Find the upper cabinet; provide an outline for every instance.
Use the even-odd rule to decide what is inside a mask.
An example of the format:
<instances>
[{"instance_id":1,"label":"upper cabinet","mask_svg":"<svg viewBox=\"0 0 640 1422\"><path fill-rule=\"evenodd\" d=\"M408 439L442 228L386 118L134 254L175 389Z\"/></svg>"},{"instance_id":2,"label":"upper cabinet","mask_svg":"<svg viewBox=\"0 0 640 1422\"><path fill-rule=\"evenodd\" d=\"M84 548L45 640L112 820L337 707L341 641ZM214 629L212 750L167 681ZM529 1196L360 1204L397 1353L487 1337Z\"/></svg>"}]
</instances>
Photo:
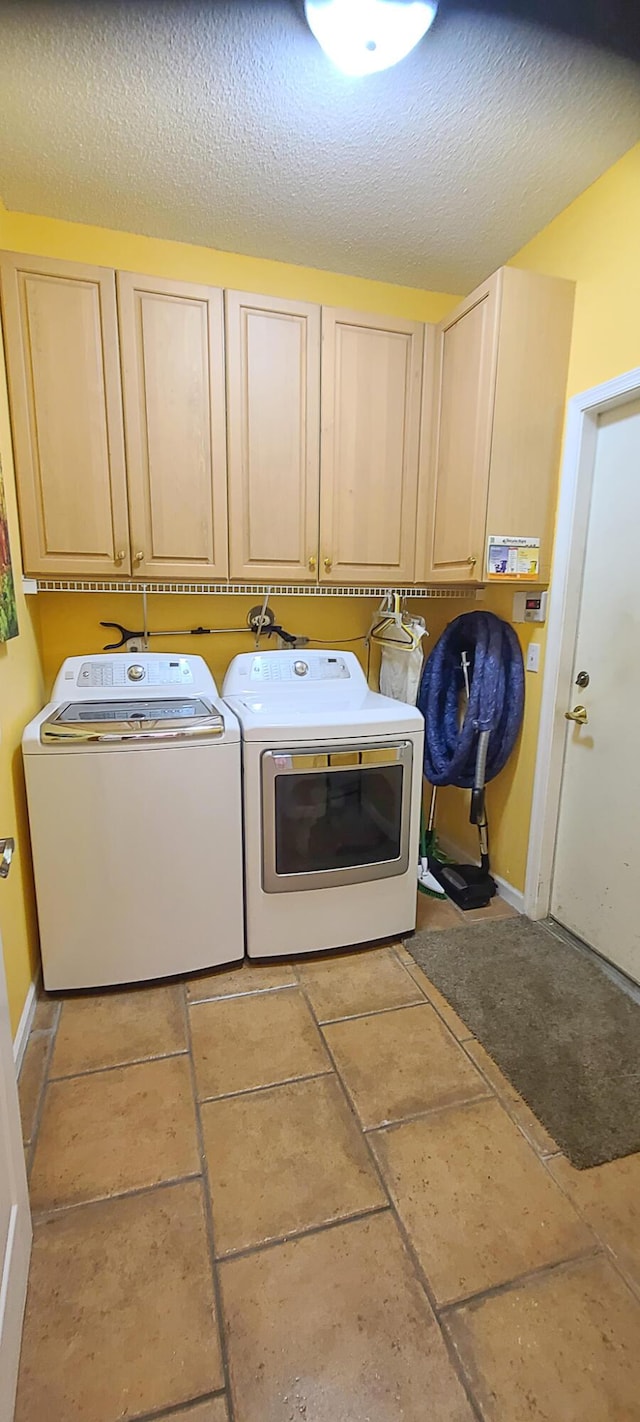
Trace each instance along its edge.
<instances>
[{"instance_id":1,"label":"upper cabinet","mask_svg":"<svg viewBox=\"0 0 640 1422\"><path fill-rule=\"evenodd\" d=\"M320 307L231 291L226 293L226 315L230 576L242 579L313 581L317 579L318 535L320 381Z\"/></svg>"},{"instance_id":2,"label":"upper cabinet","mask_svg":"<svg viewBox=\"0 0 640 1422\"><path fill-rule=\"evenodd\" d=\"M45 575L105 575L130 572L130 561L114 272L106 269L4 253L0 263L8 374L17 477L24 567L29 573Z\"/></svg>"},{"instance_id":3,"label":"upper cabinet","mask_svg":"<svg viewBox=\"0 0 640 1422\"><path fill-rule=\"evenodd\" d=\"M422 509L419 526L428 528L426 568L422 554L422 576L459 582L479 575L486 514L488 476L491 450L492 408L497 346L497 319L499 308L496 278L489 280L439 326L432 361L432 379L425 379L422 427L422 486L430 485L427 506ZM431 460L434 464L433 479L429 480Z\"/></svg>"},{"instance_id":4,"label":"upper cabinet","mask_svg":"<svg viewBox=\"0 0 640 1422\"><path fill-rule=\"evenodd\" d=\"M358 581L406 582L414 578L420 404L424 327L420 323L323 308L320 533L320 580L339 582Z\"/></svg>"},{"instance_id":5,"label":"upper cabinet","mask_svg":"<svg viewBox=\"0 0 640 1422\"><path fill-rule=\"evenodd\" d=\"M2 298L25 573L48 576L124 575L150 579L404 585L484 582L489 536L540 540L540 582L548 581L574 297L574 283L505 267L474 291L438 326L231 291L84 266L4 253L0 258Z\"/></svg>"},{"instance_id":6,"label":"upper cabinet","mask_svg":"<svg viewBox=\"0 0 640 1422\"><path fill-rule=\"evenodd\" d=\"M133 572L155 578L222 578L227 576L227 495L223 319L223 293L217 289L119 272L117 277Z\"/></svg>"},{"instance_id":7,"label":"upper cabinet","mask_svg":"<svg viewBox=\"0 0 640 1422\"><path fill-rule=\"evenodd\" d=\"M432 381L425 380L422 426L419 527L416 578L441 582L484 581L486 574L487 543L490 535L540 539L540 582L549 578L555 506L554 495L561 441L574 300L574 283L512 268L503 268L468 297L438 326Z\"/></svg>"}]
</instances>

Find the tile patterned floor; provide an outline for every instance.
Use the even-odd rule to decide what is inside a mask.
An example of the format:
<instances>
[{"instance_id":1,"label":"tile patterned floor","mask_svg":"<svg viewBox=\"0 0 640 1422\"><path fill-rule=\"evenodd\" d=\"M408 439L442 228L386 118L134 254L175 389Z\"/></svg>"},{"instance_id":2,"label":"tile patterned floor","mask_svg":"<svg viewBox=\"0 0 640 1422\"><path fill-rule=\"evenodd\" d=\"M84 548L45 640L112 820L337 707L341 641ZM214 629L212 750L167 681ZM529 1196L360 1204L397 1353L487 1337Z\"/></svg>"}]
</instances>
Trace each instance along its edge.
<instances>
[{"instance_id":1,"label":"tile patterned floor","mask_svg":"<svg viewBox=\"0 0 640 1422\"><path fill-rule=\"evenodd\" d=\"M401 945L340 956L227 970L172 985L40 1001L21 1073L20 1097L34 1219L34 1243L15 1422L409 1422L640 1422L640 1155L584 1172L575 1171L502 1074ZM470 924L452 906L419 899L419 923L434 928ZM511 912L498 901L487 916Z\"/></svg>"}]
</instances>

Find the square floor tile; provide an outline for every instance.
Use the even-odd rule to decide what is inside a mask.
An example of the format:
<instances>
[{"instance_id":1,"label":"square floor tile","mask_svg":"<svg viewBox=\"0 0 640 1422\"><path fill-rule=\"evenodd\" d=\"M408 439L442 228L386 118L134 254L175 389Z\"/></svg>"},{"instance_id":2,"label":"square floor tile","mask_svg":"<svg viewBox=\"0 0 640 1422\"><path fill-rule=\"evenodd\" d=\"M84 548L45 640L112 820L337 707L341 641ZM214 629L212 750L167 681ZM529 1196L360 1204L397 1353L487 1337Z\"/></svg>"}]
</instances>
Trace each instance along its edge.
<instances>
[{"instance_id":1,"label":"square floor tile","mask_svg":"<svg viewBox=\"0 0 640 1422\"><path fill-rule=\"evenodd\" d=\"M418 891L417 906L416 931L459 927L463 926L463 920L459 911L448 898L433 898Z\"/></svg>"},{"instance_id":2,"label":"square floor tile","mask_svg":"<svg viewBox=\"0 0 640 1422\"><path fill-rule=\"evenodd\" d=\"M34 1156L31 1180L31 1203L37 1211L104 1197L200 1172L200 1166L189 1064L187 1057L177 1056L51 1083L48 1089Z\"/></svg>"},{"instance_id":3,"label":"square floor tile","mask_svg":"<svg viewBox=\"0 0 640 1422\"><path fill-rule=\"evenodd\" d=\"M166 1422L228 1422L228 1413L224 1397L218 1397L204 1402L172 1414Z\"/></svg>"},{"instance_id":4,"label":"square floor tile","mask_svg":"<svg viewBox=\"0 0 640 1422\"><path fill-rule=\"evenodd\" d=\"M149 1413L219 1389L224 1383L216 1323L201 1184L192 1182L133 1197L82 1207L36 1224L24 1332L15 1422L115 1422Z\"/></svg>"},{"instance_id":5,"label":"square floor tile","mask_svg":"<svg viewBox=\"0 0 640 1422\"><path fill-rule=\"evenodd\" d=\"M323 1028L326 1039L364 1127L370 1128L423 1111L488 1094L487 1084L441 1021L432 1006L424 1002L419 1005L334 1023Z\"/></svg>"},{"instance_id":6,"label":"square floor tile","mask_svg":"<svg viewBox=\"0 0 640 1422\"><path fill-rule=\"evenodd\" d=\"M329 1070L330 1063L318 1029L301 993L293 989L280 992L264 993L195 1004L190 1009L193 1049L199 1094L204 1099L243 1091Z\"/></svg>"},{"instance_id":7,"label":"square floor tile","mask_svg":"<svg viewBox=\"0 0 640 1422\"><path fill-rule=\"evenodd\" d=\"M239 967L223 968L211 973L191 978L187 983L187 995L190 1001L200 1001L271 990L279 988L298 985L294 968L289 963L276 959L266 963L258 963L247 960Z\"/></svg>"},{"instance_id":8,"label":"square floor tile","mask_svg":"<svg viewBox=\"0 0 640 1422\"><path fill-rule=\"evenodd\" d=\"M46 1075L47 1061L51 1044L50 1034L30 1035L23 1059L18 1082L18 1090L23 1140L24 1144L30 1142L32 1138Z\"/></svg>"},{"instance_id":9,"label":"square floor tile","mask_svg":"<svg viewBox=\"0 0 640 1422\"><path fill-rule=\"evenodd\" d=\"M401 959L415 983L422 993L435 1008L438 1014L455 1037L460 1041L470 1039L473 1035L470 1029L463 1021L416 962L405 947L398 952Z\"/></svg>"},{"instance_id":10,"label":"square floor tile","mask_svg":"<svg viewBox=\"0 0 640 1422\"><path fill-rule=\"evenodd\" d=\"M584 1422L636 1422L640 1415L640 1306L611 1265L601 1256L532 1278L527 1283L449 1313L446 1321L472 1383L485 1422Z\"/></svg>"},{"instance_id":11,"label":"square floor tile","mask_svg":"<svg viewBox=\"0 0 640 1422\"><path fill-rule=\"evenodd\" d=\"M390 1213L343 1225L221 1264L221 1281L235 1415L242 1422L387 1422L472 1422L471 1411L426 1297L419 1285Z\"/></svg>"},{"instance_id":12,"label":"square floor tile","mask_svg":"<svg viewBox=\"0 0 640 1422\"><path fill-rule=\"evenodd\" d=\"M468 924L493 920L518 917L518 911L497 893L486 906L473 910L467 910L462 913L463 923Z\"/></svg>"},{"instance_id":13,"label":"square floor tile","mask_svg":"<svg viewBox=\"0 0 640 1422\"><path fill-rule=\"evenodd\" d=\"M131 988L124 991L88 994L67 999L63 1005L54 1048L50 1072L53 1078L187 1050L182 990L175 985L149 988Z\"/></svg>"},{"instance_id":14,"label":"square floor tile","mask_svg":"<svg viewBox=\"0 0 640 1422\"><path fill-rule=\"evenodd\" d=\"M60 999L43 992L38 997L32 1024L32 1031L49 1031L55 1028L61 1004Z\"/></svg>"},{"instance_id":15,"label":"square floor tile","mask_svg":"<svg viewBox=\"0 0 640 1422\"><path fill-rule=\"evenodd\" d=\"M375 1134L371 1139L384 1176L439 1304L444 1304L512 1280L536 1268L575 1256L594 1247L594 1238L495 1098L446 1110Z\"/></svg>"},{"instance_id":16,"label":"square floor tile","mask_svg":"<svg viewBox=\"0 0 640 1422\"><path fill-rule=\"evenodd\" d=\"M388 1203L363 1138L334 1076L326 1076L204 1104L201 1112L209 1171L217 1253L224 1254Z\"/></svg>"},{"instance_id":17,"label":"square floor tile","mask_svg":"<svg viewBox=\"0 0 640 1422\"><path fill-rule=\"evenodd\" d=\"M565 1157L558 1156L548 1161L548 1167L553 1176L574 1202L580 1212L602 1241L612 1250L625 1273L640 1290L640 1154L635 1154L590 1169L576 1170Z\"/></svg>"},{"instance_id":18,"label":"square floor tile","mask_svg":"<svg viewBox=\"0 0 640 1422\"><path fill-rule=\"evenodd\" d=\"M418 1001L420 996L414 983L392 952L384 949L373 949L351 954L311 959L297 965L301 983L307 992L318 1021L324 1021L378 1011Z\"/></svg>"},{"instance_id":19,"label":"square floor tile","mask_svg":"<svg viewBox=\"0 0 640 1422\"><path fill-rule=\"evenodd\" d=\"M512 1118L520 1127L539 1155L546 1156L556 1153L559 1149L557 1144L545 1127L479 1042L473 1039L465 1041L465 1050L499 1096Z\"/></svg>"}]
</instances>

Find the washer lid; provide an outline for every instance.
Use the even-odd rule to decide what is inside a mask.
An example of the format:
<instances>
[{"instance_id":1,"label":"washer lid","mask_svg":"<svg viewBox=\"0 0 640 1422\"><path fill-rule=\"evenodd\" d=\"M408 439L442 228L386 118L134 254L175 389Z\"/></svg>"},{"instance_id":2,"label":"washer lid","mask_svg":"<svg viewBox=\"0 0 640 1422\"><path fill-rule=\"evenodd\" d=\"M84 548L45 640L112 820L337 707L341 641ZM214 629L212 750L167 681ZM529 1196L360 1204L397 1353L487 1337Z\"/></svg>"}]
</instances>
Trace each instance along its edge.
<instances>
[{"instance_id":1,"label":"washer lid","mask_svg":"<svg viewBox=\"0 0 640 1422\"><path fill-rule=\"evenodd\" d=\"M41 725L40 738L42 743L67 741L78 742L149 740L169 740L203 738L222 735L224 728L222 713L204 697L182 698L164 698L103 700L68 702L57 708Z\"/></svg>"}]
</instances>

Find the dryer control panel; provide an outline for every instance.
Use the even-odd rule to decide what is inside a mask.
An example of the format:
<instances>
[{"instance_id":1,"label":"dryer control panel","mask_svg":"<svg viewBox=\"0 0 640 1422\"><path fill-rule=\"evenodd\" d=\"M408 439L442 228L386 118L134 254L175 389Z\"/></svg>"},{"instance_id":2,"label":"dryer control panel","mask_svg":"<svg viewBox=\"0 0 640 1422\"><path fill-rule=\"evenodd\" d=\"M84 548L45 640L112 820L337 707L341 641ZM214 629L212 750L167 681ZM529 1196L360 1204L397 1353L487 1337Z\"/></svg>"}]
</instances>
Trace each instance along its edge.
<instances>
[{"instance_id":1,"label":"dryer control panel","mask_svg":"<svg viewBox=\"0 0 640 1422\"><path fill-rule=\"evenodd\" d=\"M261 698L284 695L298 704L309 706L316 697L324 706L328 699L338 698L341 704L350 697L361 697L367 688L365 676L357 658L353 653L327 649L322 651L306 647L302 649L273 650L262 653L241 653L232 660L226 674L223 687L223 696L243 695L248 692L259 693Z\"/></svg>"},{"instance_id":2,"label":"dryer control panel","mask_svg":"<svg viewBox=\"0 0 640 1422\"><path fill-rule=\"evenodd\" d=\"M277 653L273 654L256 655L246 668L247 680L252 685L276 684L286 682L298 683L304 680L313 682L342 680L351 678L344 656L337 654L309 654L305 652L294 657L289 654L282 657Z\"/></svg>"}]
</instances>

